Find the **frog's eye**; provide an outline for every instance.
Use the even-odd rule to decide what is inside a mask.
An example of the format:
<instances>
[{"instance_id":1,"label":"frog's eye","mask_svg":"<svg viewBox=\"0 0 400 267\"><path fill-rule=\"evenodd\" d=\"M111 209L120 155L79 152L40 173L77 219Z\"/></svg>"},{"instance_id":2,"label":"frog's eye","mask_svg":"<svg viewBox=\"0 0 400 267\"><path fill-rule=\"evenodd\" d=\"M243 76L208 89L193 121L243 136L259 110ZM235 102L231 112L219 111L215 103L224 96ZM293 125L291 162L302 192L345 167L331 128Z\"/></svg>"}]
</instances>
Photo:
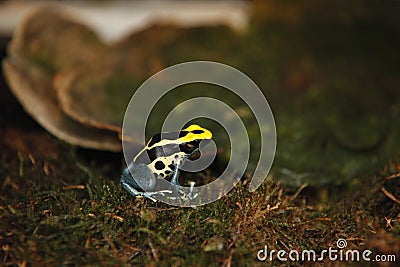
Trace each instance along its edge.
<instances>
[{"instance_id":1,"label":"frog's eye","mask_svg":"<svg viewBox=\"0 0 400 267\"><path fill-rule=\"evenodd\" d=\"M189 143L187 143L186 146L190 149L196 148L195 147L193 144Z\"/></svg>"},{"instance_id":2,"label":"frog's eye","mask_svg":"<svg viewBox=\"0 0 400 267\"><path fill-rule=\"evenodd\" d=\"M193 143L187 143L186 146L190 149L192 149L196 148L195 144ZM194 143L196 141L195 139Z\"/></svg>"},{"instance_id":3,"label":"frog's eye","mask_svg":"<svg viewBox=\"0 0 400 267\"><path fill-rule=\"evenodd\" d=\"M187 143L183 143L179 145L180 149L180 151L185 152L183 153L189 154L193 153L198 147L200 140L194 140Z\"/></svg>"}]
</instances>

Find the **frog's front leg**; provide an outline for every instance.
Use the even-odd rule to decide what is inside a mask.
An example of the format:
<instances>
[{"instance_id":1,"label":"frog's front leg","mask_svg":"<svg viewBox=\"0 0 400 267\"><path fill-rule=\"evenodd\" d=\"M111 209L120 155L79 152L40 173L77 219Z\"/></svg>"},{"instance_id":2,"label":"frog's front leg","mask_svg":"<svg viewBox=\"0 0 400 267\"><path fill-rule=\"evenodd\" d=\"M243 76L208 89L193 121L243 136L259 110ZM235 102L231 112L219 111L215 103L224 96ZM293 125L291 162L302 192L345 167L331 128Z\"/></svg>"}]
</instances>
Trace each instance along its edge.
<instances>
[{"instance_id":1,"label":"frog's front leg","mask_svg":"<svg viewBox=\"0 0 400 267\"><path fill-rule=\"evenodd\" d=\"M178 193L178 191L181 195L181 199L182 197L186 197L191 200L195 199L198 195L199 194L193 194L194 187L195 183L193 182L190 183L190 191L188 195L186 195L181 191L180 191L178 187L180 186L178 179L179 177L180 171L179 167L183 164L183 161L178 161L175 167L171 181L172 186L175 192Z\"/></svg>"},{"instance_id":2,"label":"frog's front leg","mask_svg":"<svg viewBox=\"0 0 400 267\"><path fill-rule=\"evenodd\" d=\"M180 172L179 166L180 168L181 164L181 161L178 161L176 165L175 166L173 173L173 178L172 176L171 182L175 189L180 185L178 180Z\"/></svg>"},{"instance_id":3,"label":"frog's front leg","mask_svg":"<svg viewBox=\"0 0 400 267\"><path fill-rule=\"evenodd\" d=\"M193 192L194 190L195 182L191 181L193 182L190 182L190 191L188 195L186 196L191 200L192 200L196 198L197 198L198 194L199 193L194 194Z\"/></svg>"},{"instance_id":4,"label":"frog's front leg","mask_svg":"<svg viewBox=\"0 0 400 267\"><path fill-rule=\"evenodd\" d=\"M176 163L173 173L173 178L172 176L171 182L173 189L176 194L181 193L182 195L182 193L179 189L180 184L178 180L180 173L180 169L179 169L182 164L183 164L183 160L178 160Z\"/></svg>"}]
</instances>

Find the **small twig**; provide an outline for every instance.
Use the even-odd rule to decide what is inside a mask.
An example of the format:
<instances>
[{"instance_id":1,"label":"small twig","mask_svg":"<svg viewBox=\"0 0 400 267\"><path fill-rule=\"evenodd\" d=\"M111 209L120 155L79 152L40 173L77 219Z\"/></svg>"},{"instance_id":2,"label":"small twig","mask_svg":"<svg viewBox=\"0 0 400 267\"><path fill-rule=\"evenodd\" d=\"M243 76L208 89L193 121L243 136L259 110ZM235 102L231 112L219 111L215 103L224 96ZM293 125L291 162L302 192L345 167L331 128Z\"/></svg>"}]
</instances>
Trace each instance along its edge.
<instances>
[{"instance_id":1,"label":"small twig","mask_svg":"<svg viewBox=\"0 0 400 267\"><path fill-rule=\"evenodd\" d=\"M114 219L116 219L121 222L124 222L124 218L120 216L116 215L112 213L107 213L109 212L105 213L105 215L109 216Z\"/></svg>"},{"instance_id":2,"label":"small twig","mask_svg":"<svg viewBox=\"0 0 400 267\"><path fill-rule=\"evenodd\" d=\"M328 217L319 217L315 219L318 221L332 221L332 219Z\"/></svg>"},{"instance_id":3,"label":"small twig","mask_svg":"<svg viewBox=\"0 0 400 267\"><path fill-rule=\"evenodd\" d=\"M149 246L151 249L152 254L156 263L159 261L159 260L156 250L153 245L151 241L149 240L148 242Z\"/></svg>"},{"instance_id":4,"label":"small twig","mask_svg":"<svg viewBox=\"0 0 400 267\"><path fill-rule=\"evenodd\" d=\"M399 204L400 204L400 200L397 199L394 195L389 192L383 187L382 186L381 190L386 196L395 202Z\"/></svg>"},{"instance_id":5,"label":"small twig","mask_svg":"<svg viewBox=\"0 0 400 267\"><path fill-rule=\"evenodd\" d=\"M83 185L73 185L69 186L63 186L63 190L67 190L80 189L85 189L85 186Z\"/></svg>"},{"instance_id":6,"label":"small twig","mask_svg":"<svg viewBox=\"0 0 400 267\"><path fill-rule=\"evenodd\" d=\"M281 203L279 201L278 203L271 207L270 204L268 204L266 209L265 210L267 213L273 210L278 209Z\"/></svg>"},{"instance_id":7,"label":"small twig","mask_svg":"<svg viewBox=\"0 0 400 267\"><path fill-rule=\"evenodd\" d=\"M19 150L18 154L19 162L19 176L23 177L24 175L24 159L21 152Z\"/></svg>"},{"instance_id":8,"label":"small twig","mask_svg":"<svg viewBox=\"0 0 400 267\"><path fill-rule=\"evenodd\" d=\"M392 221L395 221L393 219L389 218L388 218L385 216L384 218L386 222L385 226L388 228L393 229L393 226L391 225Z\"/></svg>"},{"instance_id":9,"label":"small twig","mask_svg":"<svg viewBox=\"0 0 400 267\"><path fill-rule=\"evenodd\" d=\"M309 185L306 183L304 184L302 184L297 190L294 194L294 195L289 198L290 203L291 202L296 199L303 189L307 187Z\"/></svg>"},{"instance_id":10,"label":"small twig","mask_svg":"<svg viewBox=\"0 0 400 267\"><path fill-rule=\"evenodd\" d=\"M233 251L231 248L229 255L227 259L225 259L222 265L222 266L227 267L231 267L232 255L233 255Z\"/></svg>"},{"instance_id":11,"label":"small twig","mask_svg":"<svg viewBox=\"0 0 400 267\"><path fill-rule=\"evenodd\" d=\"M90 247L91 240L91 236L90 233L89 233L87 238L85 242L84 248L87 249L91 248Z\"/></svg>"},{"instance_id":12,"label":"small twig","mask_svg":"<svg viewBox=\"0 0 400 267\"><path fill-rule=\"evenodd\" d=\"M29 158L33 166L34 165L36 164L36 161L34 157L30 154L28 154L28 158Z\"/></svg>"},{"instance_id":13,"label":"small twig","mask_svg":"<svg viewBox=\"0 0 400 267\"><path fill-rule=\"evenodd\" d=\"M136 257L138 254L139 256L140 250L139 250L137 251L128 258L129 261Z\"/></svg>"},{"instance_id":14,"label":"small twig","mask_svg":"<svg viewBox=\"0 0 400 267\"><path fill-rule=\"evenodd\" d=\"M396 173L396 174L391 175L385 178L385 180L395 179L396 178L400 178L400 173Z\"/></svg>"},{"instance_id":15,"label":"small twig","mask_svg":"<svg viewBox=\"0 0 400 267\"><path fill-rule=\"evenodd\" d=\"M50 175L50 170L48 164L45 162L44 161L43 170L46 175Z\"/></svg>"}]
</instances>

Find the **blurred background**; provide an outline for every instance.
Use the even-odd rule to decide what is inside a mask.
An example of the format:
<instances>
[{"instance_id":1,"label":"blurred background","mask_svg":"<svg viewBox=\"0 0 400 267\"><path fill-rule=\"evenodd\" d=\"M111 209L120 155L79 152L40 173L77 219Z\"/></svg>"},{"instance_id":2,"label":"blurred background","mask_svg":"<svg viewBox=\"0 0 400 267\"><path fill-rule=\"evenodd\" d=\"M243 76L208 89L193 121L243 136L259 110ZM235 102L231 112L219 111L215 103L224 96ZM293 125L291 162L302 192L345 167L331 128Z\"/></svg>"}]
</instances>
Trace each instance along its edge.
<instances>
[{"instance_id":1,"label":"blurred background","mask_svg":"<svg viewBox=\"0 0 400 267\"><path fill-rule=\"evenodd\" d=\"M46 129L67 142L88 148L117 151L121 149L118 138L127 101L135 90L144 80L165 67L191 60L209 60L228 64L241 70L257 83L270 103L277 122L278 140L274 176L288 184L299 185L304 183L319 184L357 184L361 182L360 174L372 175L398 155L396 149L399 143L399 39L398 1L323 1L294 1L80 1L76 2L60 1L4 1L0 7L3 58L9 45L7 58L4 69L13 93L27 112ZM240 111L253 140L252 149L257 152L259 143L257 126L249 109L232 94L203 85L199 87L183 88L167 96L155 109L154 121L149 120L149 132L156 133L162 120L176 104L197 95L208 95L221 99ZM227 139L221 138L221 146L229 147ZM14 120L15 116L3 116L4 121ZM254 151L252 163L256 163L258 154ZM3 85L3 94L10 95ZM13 30L15 38L9 43Z\"/></svg>"},{"instance_id":2,"label":"blurred background","mask_svg":"<svg viewBox=\"0 0 400 267\"><path fill-rule=\"evenodd\" d=\"M51 217L45 210L79 219L73 208L57 209L70 206L72 202L90 214L112 214L126 218L133 214L143 216L129 223L140 223L159 233L157 221L164 213L142 215L144 202L129 204L131 211L120 208L114 209L97 199L107 199L116 206L125 204L118 186L119 174L123 165L120 141L121 125L126 105L135 88L153 74L171 65L192 60L209 60L231 65L248 75L261 89L268 101L275 116L278 140L275 160L267 184L255 198L259 206L265 206L270 194L280 201L283 193L271 185L276 183L296 198L301 191L301 202L290 202L296 215L285 217L289 212L282 207L276 214L268 214L248 228L257 242L249 244L242 229L243 244L239 245L231 235L234 223L244 225L239 219L227 214L221 221L231 223L214 230L223 232L226 252L230 241L237 245L242 256L253 252L270 237L283 232L286 237L298 234L289 229L314 237L313 244L326 248L339 235L360 237L351 245L358 247L378 245L364 241L373 233L385 233L378 237L389 242L378 251L399 251L393 236L384 231L399 231L399 222L400 122L400 2L393 0L320 1L316 0L281 1L277 0L229 1L1 1L0 6L0 44L3 67L0 83L0 128L2 209L8 205L18 206L17 210L5 210L3 229L9 228L13 218L31 208L33 221ZM244 121L252 141L252 156L248 171L243 179L244 187L258 158L259 130L250 111L239 98L207 85L194 85L182 88L167 96L159 103L149 124L149 133L156 133L168 112L178 103L195 96L211 96L222 100L234 108ZM215 176L229 159L229 139L217 134L219 147L218 162L199 176L204 182ZM135 246L148 253L135 263L155 259L147 234L142 241L134 241ZM82 185L86 193L59 196L55 192L72 185ZM223 210L242 210L240 200L244 193L235 191L231 205ZM305 246L302 240L288 240L272 243L276 247ZM194 232L193 243L202 248L212 240ZM54 194L60 198L44 207L38 204L40 197ZM22 246L24 240L0 237L0 242ZM121 261L129 262L113 242L112 248ZM306 220L311 232L301 224L305 212L314 211ZM167 256L174 253L165 245L156 244ZM216 133L223 133L218 125L204 123ZM281 228L281 220L292 222L296 227ZM112 236L119 226L111 225L109 229ZM89 239L78 238L75 242L90 243ZM218 256L232 260L230 252ZM42 234L53 233L51 227L61 230L53 225ZM3 249L3 255L18 255L17 250L9 254ZM267 224L276 230L261 230ZM195 229L210 230L193 223ZM85 231L90 224L81 227L69 223ZM36 229L21 222L18 226L31 228ZM363 227L359 221L371 221ZM196 218L204 218L200 210ZM25 251L34 251L30 244ZM176 219L181 215L168 214ZM44 259L35 254L40 263ZM317 223L310 218L321 218ZM105 259L92 256L100 262ZM270 215L274 221L266 221ZM130 238L121 234L123 240Z\"/></svg>"}]
</instances>

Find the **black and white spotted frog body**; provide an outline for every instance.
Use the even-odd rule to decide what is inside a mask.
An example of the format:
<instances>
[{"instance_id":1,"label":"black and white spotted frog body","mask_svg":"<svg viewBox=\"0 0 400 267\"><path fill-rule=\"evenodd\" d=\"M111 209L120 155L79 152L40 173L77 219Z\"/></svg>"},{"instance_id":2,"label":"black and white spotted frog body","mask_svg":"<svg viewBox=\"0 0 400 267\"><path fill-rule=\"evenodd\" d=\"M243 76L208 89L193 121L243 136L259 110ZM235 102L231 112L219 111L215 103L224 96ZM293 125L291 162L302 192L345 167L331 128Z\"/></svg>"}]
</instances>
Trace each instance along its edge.
<instances>
[{"instance_id":1,"label":"black and white spotted frog body","mask_svg":"<svg viewBox=\"0 0 400 267\"><path fill-rule=\"evenodd\" d=\"M178 179L180 170L179 168L185 160L197 152L202 141L209 141L212 137L212 133L208 130L197 125L193 124L179 132L160 133L153 136L142 150L135 156L133 160L123 172L120 180L124 189L134 196L143 196L155 201L155 199L151 196L159 194L172 193L170 190L162 190L158 191L154 190L158 179L168 179L172 177L171 182L175 187L179 185ZM140 185L136 181L140 181Z\"/></svg>"}]
</instances>

